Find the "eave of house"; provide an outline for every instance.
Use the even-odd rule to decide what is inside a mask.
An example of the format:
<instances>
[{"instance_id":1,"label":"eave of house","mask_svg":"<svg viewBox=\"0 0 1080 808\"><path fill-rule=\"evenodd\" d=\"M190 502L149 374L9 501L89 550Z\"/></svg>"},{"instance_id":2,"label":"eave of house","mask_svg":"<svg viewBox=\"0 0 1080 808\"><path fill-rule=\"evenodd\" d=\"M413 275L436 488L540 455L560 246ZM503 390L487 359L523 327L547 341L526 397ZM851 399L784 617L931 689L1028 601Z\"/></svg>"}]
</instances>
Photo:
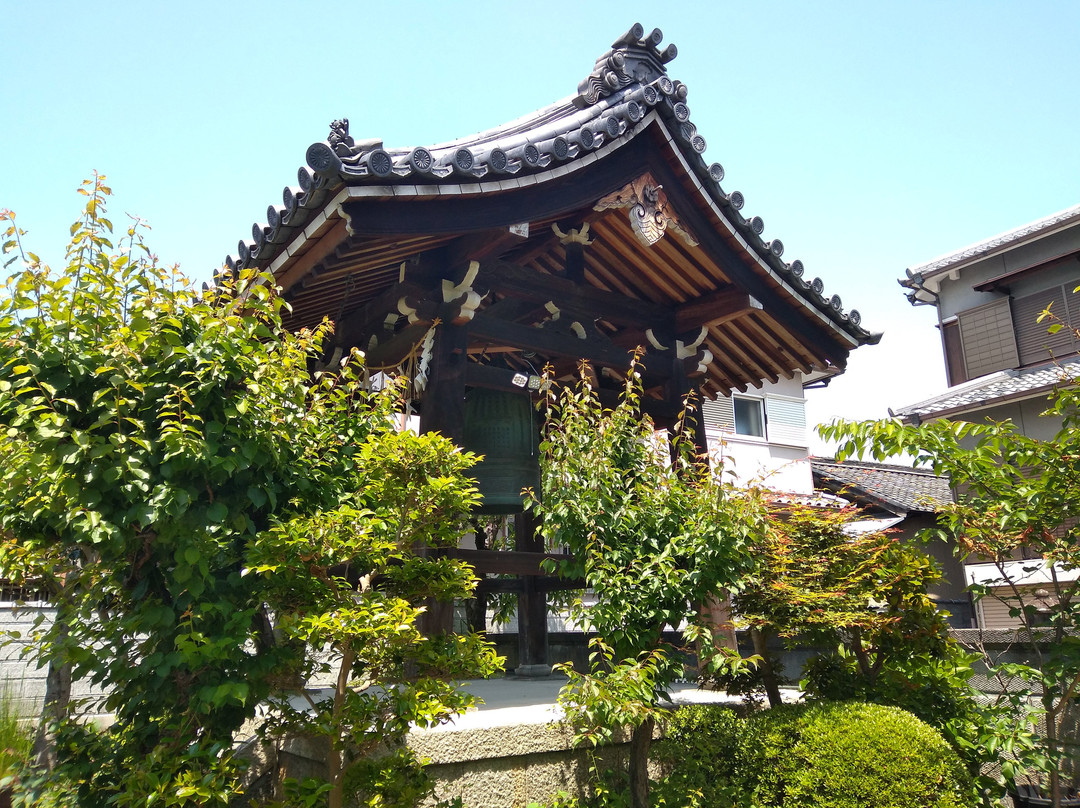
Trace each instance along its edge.
<instances>
[{"instance_id":1,"label":"eave of house","mask_svg":"<svg viewBox=\"0 0 1080 808\"><path fill-rule=\"evenodd\" d=\"M859 504L876 507L904 518L910 513L936 513L944 503L952 502L952 494L947 481L927 470L898 465L853 461L838 462L823 458L810 458L815 486L847 498Z\"/></svg>"},{"instance_id":2,"label":"eave of house","mask_svg":"<svg viewBox=\"0 0 1080 808\"><path fill-rule=\"evenodd\" d=\"M1045 397L1058 386L1072 385L1075 379L1080 378L1080 359L1067 362L1051 361L1035 367L1003 370L953 387L938 396L891 411L892 415L900 418L906 423L916 423L929 420L952 417L1001 405Z\"/></svg>"},{"instance_id":3,"label":"eave of house","mask_svg":"<svg viewBox=\"0 0 1080 808\"><path fill-rule=\"evenodd\" d=\"M961 271L971 265L1048 237L1063 230L1080 224L1080 205L1076 205L1038 220L948 253L906 270L906 277L899 280L901 286L911 290L913 294L925 289L924 297L938 294L943 279L957 279ZM933 301L919 297L921 302L928 303Z\"/></svg>"}]
</instances>

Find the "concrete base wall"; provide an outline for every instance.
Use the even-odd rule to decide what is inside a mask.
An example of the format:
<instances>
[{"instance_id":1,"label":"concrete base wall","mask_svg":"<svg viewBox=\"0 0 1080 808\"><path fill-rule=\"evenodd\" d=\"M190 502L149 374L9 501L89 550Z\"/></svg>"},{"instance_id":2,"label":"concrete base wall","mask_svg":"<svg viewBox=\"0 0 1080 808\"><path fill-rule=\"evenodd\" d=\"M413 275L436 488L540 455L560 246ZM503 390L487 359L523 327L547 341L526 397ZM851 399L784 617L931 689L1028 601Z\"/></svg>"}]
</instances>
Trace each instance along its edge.
<instances>
[{"instance_id":1,"label":"concrete base wall","mask_svg":"<svg viewBox=\"0 0 1080 808\"><path fill-rule=\"evenodd\" d=\"M523 725L457 730L444 728L412 732L407 743L420 755L431 760L428 771L436 782L435 796L431 802L459 797L468 808L523 808L530 802L547 803L559 792L580 793L587 780L590 767L589 753L571 748L571 732L564 724L528 724ZM615 765L626 752L624 744L600 749L594 755L604 767Z\"/></svg>"},{"instance_id":2,"label":"concrete base wall","mask_svg":"<svg viewBox=\"0 0 1080 808\"><path fill-rule=\"evenodd\" d=\"M435 789L425 808L459 797L466 808L523 808L532 802L547 804L560 792L581 796L596 777L594 772L625 768L630 749L628 734L618 734L612 743L593 748L573 748L571 728L564 721L457 729L452 726L412 732L406 742L416 753L429 761L428 771L435 783ZM660 768L650 761L650 775L657 778L661 773ZM654 743L662 737L658 727L654 735Z\"/></svg>"},{"instance_id":3,"label":"concrete base wall","mask_svg":"<svg viewBox=\"0 0 1080 808\"><path fill-rule=\"evenodd\" d=\"M595 767L602 770L624 765L630 747L625 741L594 749L572 749L570 728L562 723L525 723L459 729L445 726L430 730L414 730L407 739L408 746L428 764L427 770L435 785L434 792L422 808L432 808L442 802L459 798L466 808L524 808L530 803L548 804L560 791L580 796L590 780L590 771ZM273 784L283 776L301 779L306 777L325 778L325 744L294 739L258 763L271 768L250 791L268 798L275 793Z\"/></svg>"},{"instance_id":4,"label":"concrete base wall","mask_svg":"<svg viewBox=\"0 0 1080 808\"><path fill-rule=\"evenodd\" d=\"M37 667L36 663L26 654L30 647L29 638L33 632L35 620L40 616L51 619L52 609L25 607L18 610L6 605L0 607L0 639L4 640L0 646L0 693L11 702L18 713L24 716L37 715L45 692L46 669Z\"/></svg>"}]
</instances>

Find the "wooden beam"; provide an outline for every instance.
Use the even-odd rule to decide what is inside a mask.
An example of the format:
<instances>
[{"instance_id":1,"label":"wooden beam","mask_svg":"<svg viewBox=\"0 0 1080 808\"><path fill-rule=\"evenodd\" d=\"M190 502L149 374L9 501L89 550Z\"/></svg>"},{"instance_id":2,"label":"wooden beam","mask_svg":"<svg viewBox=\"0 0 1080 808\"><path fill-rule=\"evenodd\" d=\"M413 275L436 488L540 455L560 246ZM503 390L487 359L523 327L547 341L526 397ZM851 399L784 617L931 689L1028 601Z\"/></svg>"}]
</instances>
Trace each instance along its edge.
<instances>
[{"instance_id":1,"label":"wooden beam","mask_svg":"<svg viewBox=\"0 0 1080 808\"><path fill-rule=\"evenodd\" d=\"M337 247L349 238L348 224L345 219L341 219L331 230L321 237L285 269L276 279L283 293L299 282L320 263L333 256Z\"/></svg>"},{"instance_id":2,"label":"wooden beam","mask_svg":"<svg viewBox=\"0 0 1080 808\"><path fill-rule=\"evenodd\" d=\"M679 305L675 310L675 330L680 333L695 331L704 326L712 326L721 324L763 308L759 302L744 291L731 287L713 292Z\"/></svg>"},{"instance_id":3,"label":"wooden beam","mask_svg":"<svg viewBox=\"0 0 1080 808\"><path fill-rule=\"evenodd\" d=\"M650 145L645 138L635 138L619 147L618 159L597 161L584 170L560 177L550 174L535 184L523 187L511 187L511 178L502 191L473 195L441 194L433 197L357 198L344 201L341 206L353 223L352 231L357 235L429 235L473 233L527 221L535 222L591 210L596 200L622 187L641 173L641 167L648 159Z\"/></svg>"},{"instance_id":4,"label":"wooden beam","mask_svg":"<svg viewBox=\"0 0 1080 808\"><path fill-rule=\"evenodd\" d=\"M349 347L356 346L365 347L368 338L374 333L378 332L390 313L397 313L397 303L403 297L418 301L423 295L425 290L418 284L406 281L395 284L361 307L344 316L335 328L335 344Z\"/></svg>"},{"instance_id":5,"label":"wooden beam","mask_svg":"<svg viewBox=\"0 0 1080 808\"><path fill-rule=\"evenodd\" d=\"M477 387L502 391L521 393L524 388L520 385L514 383L515 377L523 376L528 377L529 373L496 366L481 364L477 362L471 362L466 366L465 375L465 384L469 387Z\"/></svg>"},{"instance_id":6,"label":"wooden beam","mask_svg":"<svg viewBox=\"0 0 1080 808\"><path fill-rule=\"evenodd\" d=\"M583 340L570 335L496 319L479 313L469 325L471 341L486 341L496 345L510 345L527 350L532 350L544 356L555 356L573 359L584 359L595 365L617 368L624 371L629 369L631 362L631 353L606 339L595 337ZM643 357L642 364L645 372L666 378L670 371L667 367L656 367L649 357Z\"/></svg>"},{"instance_id":7,"label":"wooden beam","mask_svg":"<svg viewBox=\"0 0 1080 808\"><path fill-rule=\"evenodd\" d=\"M466 263L473 260L484 262L498 257L509 250L520 245L526 241L527 237L513 232L507 227L501 227L465 236L451 245L448 250L448 257L451 264Z\"/></svg>"},{"instance_id":8,"label":"wooden beam","mask_svg":"<svg viewBox=\"0 0 1080 808\"><path fill-rule=\"evenodd\" d=\"M630 297L525 268L514 263L499 261L481 263L476 285L501 294L541 302L553 301L559 306L593 313L596 318L619 324L634 325L644 328L669 325L673 320L673 313L670 307Z\"/></svg>"},{"instance_id":9,"label":"wooden beam","mask_svg":"<svg viewBox=\"0 0 1080 808\"><path fill-rule=\"evenodd\" d=\"M549 559L558 562L571 560L572 556L567 554L517 551L481 550L457 548L428 551L429 557L442 557L460 560L469 564L479 574L502 574L528 576L549 575L540 567L543 561Z\"/></svg>"},{"instance_id":10,"label":"wooden beam","mask_svg":"<svg viewBox=\"0 0 1080 808\"><path fill-rule=\"evenodd\" d=\"M485 307L482 311L487 315L505 320L535 322L549 315L542 304L536 301L508 296Z\"/></svg>"},{"instance_id":11,"label":"wooden beam","mask_svg":"<svg viewBox=\"0 0 1080 808\"><path fill-rule=\"evenodd\" d=\"M672 421L682 413L683 408L681 403L659 399L643 397L640 402L640 408L643 413L650 416L659 424L665 424ZM598 387L595 391L599 400L604 407L612 409L617 406L621 400L621 392Z\"/></svg>"},{"instance_id":12,"label":"wooden beam","mask_svg":"<svg viewBox=\"0 0 1080 808\"><path fill-rule=\"evenodd\" d=\"M482 578L476 586L476 594L493 594L497 593L520 594L525 590L523 578ZM541 575L533 577L536 592L547 592L586 589L587 585L584 579L566 579L555 576L547 576Z\"/></svg>"},{"instance_id":13,"label":"wooden beam","mask_svg":"<svg viewBox=\"0 0 1080 808\"><path fill-rule=\"evenodd\" d=\"M401 363L424 337L431 324L427 322L419 322L406 327L385 341L378 344L369 350L363 345L358 346L365 351L365 358L367 366L374 369L383 369L395 367Z\"/></svg>"}]
</instances>

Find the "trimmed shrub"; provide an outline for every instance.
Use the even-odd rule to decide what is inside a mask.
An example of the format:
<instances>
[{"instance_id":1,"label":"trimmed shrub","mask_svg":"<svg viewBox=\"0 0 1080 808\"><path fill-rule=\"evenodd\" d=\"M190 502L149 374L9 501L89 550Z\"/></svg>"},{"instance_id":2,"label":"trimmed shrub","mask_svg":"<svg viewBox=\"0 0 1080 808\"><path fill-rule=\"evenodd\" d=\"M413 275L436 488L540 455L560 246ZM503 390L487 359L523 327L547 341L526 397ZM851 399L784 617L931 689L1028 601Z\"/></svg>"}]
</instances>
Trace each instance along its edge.
<instances>
[{"instance_id":1,"label":"trimmed shrub","mask_svg":"<svg viewBox=\"0 0 1080 808\"><path fill-rule=\"evenodd\" d=\"M731 708L715 705L688 705L671 714L665 728L665 738L655 746L654 757L670 772L653 789L655 801L664 806L714 806L718 808L739 804L735 801L739 793L735 754L745 722Z\"/></svg>"},{"instance_id":2,"label":"trimmed shrub","mask_svg":"<svg viewBox=\"0 0 1080 808\"><path fill-rule=\"evenodd\" d=\"M664 792L691 794L688 803L724 808L968 808L973 805L969 779L957 755L936 730L900 708L858 703L782 706L740 720L729 710L700 706L685 708L673 716L664 754L672 769Z\"/></svg>"}]
</instances>

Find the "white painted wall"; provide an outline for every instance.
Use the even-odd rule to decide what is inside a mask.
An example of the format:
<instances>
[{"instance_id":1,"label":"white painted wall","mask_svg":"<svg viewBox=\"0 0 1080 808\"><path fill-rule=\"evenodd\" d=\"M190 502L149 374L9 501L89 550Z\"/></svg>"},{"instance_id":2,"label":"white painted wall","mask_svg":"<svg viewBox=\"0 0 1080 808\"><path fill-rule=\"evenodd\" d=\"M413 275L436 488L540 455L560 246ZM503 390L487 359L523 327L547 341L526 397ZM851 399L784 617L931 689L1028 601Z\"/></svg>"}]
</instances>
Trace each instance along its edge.
<instances>
[{"instance_id":1,"label":"white painted wall","mask_svg":"<svg viewBox=\"0 0 1080 808\"><path fill-rule=\"evenodd\" d=\"M30 641L38 618L44 618L43 628L51 622L55 610L43 604L27 604L16 608L14 603L0 601L0 689L13 703L19 714L29 718L38 716L45 693L47 668L37 666L36 661L25 653L30 648ZM100 717L97 702L103 692L98 688L93 688L86 681L74 681L72 685L72 698L88 700L83 712L90 717Z\"/></svg>"},{"instance_id":2,"label":"white painted wall","mask_svg":"<svg viewBox=\"0 0 1080 808\"><path fill-rule=\"evenodd\" d=\"M759 387L734 395L761 399L765 402L766 418L766 436L756 437L736 434L733 428L726 428L709 414L724 409L725 402L717 400L721 407L714 409L706 402L706 432L714 461L741 484L760 484L770 489L786 493L809 494L813 492L812 472L809 461L809 430L805 420L805 402L801 376L796 375L792 380L782 379L774 384L766 382ZM769 422L770 413L785 416L785 423ZM801 427L791 424L794 415L801 416Z\"/></svg>"}]
</instances>

